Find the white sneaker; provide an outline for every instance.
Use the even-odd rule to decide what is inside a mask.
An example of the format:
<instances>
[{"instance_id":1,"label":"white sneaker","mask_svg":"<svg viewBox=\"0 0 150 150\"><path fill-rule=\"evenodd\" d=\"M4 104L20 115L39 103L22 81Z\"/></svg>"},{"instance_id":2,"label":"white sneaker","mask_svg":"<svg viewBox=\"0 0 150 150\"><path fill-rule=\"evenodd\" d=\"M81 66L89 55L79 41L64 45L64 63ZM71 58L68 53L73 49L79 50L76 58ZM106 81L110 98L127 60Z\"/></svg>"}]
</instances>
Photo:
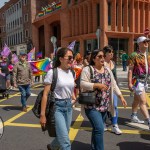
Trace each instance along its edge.
<instances>
[{"instance_id":1,"label":"white sneaker","mask_svg":"<svg viewBox=\"0 0 150 150\"><path fill-rule=\"evenodd\" d=\"M137 116L131 116L131 121L135 123L144 124L144 121L139 119Z\"/></svg>"},{"instance_id":2,"label":"white sneaker","mask_svg":"<svg viewBox=\"0 0 150 150\"><path fill-rule=\"evenodd\" d=\"M104 132L108 130L106 124L104 122Z\"/></svg>"},{"instance_id":3,"label":"white sneaker","mask_svg":"<svg viewBox=\"0 0 150 150\"><path fill-rule=\"evenodd\" d=\"M112 130L112 132L116 134L117 135L121 135L122 133L123 132L119 129L118 125L113 125Z\"/></svg>"}]
</instances>

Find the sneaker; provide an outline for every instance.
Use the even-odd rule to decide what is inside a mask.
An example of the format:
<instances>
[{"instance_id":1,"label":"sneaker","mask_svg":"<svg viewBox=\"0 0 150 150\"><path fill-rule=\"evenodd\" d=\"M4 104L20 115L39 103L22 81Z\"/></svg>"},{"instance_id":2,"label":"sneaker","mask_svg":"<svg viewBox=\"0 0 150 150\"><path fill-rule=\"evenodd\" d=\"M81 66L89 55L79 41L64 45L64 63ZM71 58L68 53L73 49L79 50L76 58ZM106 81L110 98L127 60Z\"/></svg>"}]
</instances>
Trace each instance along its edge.
<instances>
[{"instance_id":1,"label":"sneaker","mask_svg":"<svg viewBox=\"0 0 150 150\"><path fill-rule=\"evenodd\" d=\"M108 130L106 124L104 122L104 132Z\"/></svg>"},{"instance_id":2,"label":"sneaker","mask_svg":"<svg viewBox=\"0 0 150 150\"><path fill-rule=\"evenodd\" d=\"M27 112L27 107L23 107L22 110L23 112Z\"/></svg>"},{"instance_id":3,"label":"sneaker","mask_svg":"<svg viewBox=\"0 0 150 150\"><path fill-rule=\"evenodd\" d=\"M135 123L144 124L144 121L139 119L137 116L131 116L131 122Z\"/></svg>"},{"instance_id":4,"label":"sneaker","mask_svg":"<svg viewBox=\"0 0 150 150\"><path fill-rule=\"evenodd\" d=\"M112 132L116 134L117 135L121 135L122 133L123 132L119 129L118 125L113 125L112 130Z\"/></svg>"}]
</instances>

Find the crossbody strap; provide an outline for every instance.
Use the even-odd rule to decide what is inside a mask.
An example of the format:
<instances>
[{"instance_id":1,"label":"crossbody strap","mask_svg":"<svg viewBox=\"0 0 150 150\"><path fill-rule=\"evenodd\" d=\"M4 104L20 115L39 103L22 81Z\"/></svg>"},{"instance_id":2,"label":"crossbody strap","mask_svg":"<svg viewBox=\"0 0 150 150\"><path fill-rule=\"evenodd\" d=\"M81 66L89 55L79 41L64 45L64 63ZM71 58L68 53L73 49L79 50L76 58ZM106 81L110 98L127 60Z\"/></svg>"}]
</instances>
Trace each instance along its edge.
<instances>
[{"instance_id":1,"label":"crossbody strap","mask_svg":"<svg viewBox=\"0 0 150 150\"><path fill-rule=\"evenodd\" d=\"M53 77L51 87L51 91L54 92L56 86L58 73L57 70L57 68L53 68Z\"/></svg>"}]
</instances>

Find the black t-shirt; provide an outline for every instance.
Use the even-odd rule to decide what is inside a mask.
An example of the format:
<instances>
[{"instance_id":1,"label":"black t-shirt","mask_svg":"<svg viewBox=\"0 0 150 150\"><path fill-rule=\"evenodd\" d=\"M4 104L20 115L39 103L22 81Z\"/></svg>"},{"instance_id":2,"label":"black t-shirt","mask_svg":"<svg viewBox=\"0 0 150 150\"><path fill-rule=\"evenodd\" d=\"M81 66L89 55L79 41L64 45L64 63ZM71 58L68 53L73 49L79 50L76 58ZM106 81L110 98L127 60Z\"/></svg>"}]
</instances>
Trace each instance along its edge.
<instances>
[{"instance_id":1,"label":"black t-shirt","mask_svg":"<svg viewBox=\"0 0 150 150\"><path fill-rule=\"evenodd\" d=\"M9 62L0 62L0 67L3 74L4 72L7 76L9 74L8 65L9 67Z\"/></svg>"}]
</instances>

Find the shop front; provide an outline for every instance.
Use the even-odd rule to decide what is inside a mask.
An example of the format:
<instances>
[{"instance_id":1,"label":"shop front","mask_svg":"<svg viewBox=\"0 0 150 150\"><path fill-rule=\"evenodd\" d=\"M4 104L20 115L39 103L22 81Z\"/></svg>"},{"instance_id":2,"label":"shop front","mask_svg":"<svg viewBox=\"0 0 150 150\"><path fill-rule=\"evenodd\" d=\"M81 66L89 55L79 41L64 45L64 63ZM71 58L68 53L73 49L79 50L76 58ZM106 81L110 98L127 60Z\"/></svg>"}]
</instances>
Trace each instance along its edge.
<instances>
[{"instance_id":1,"label":"shop front","mask_svg":"<svg viewBox=\"0 0 150 150\"><path fill-rule=\"evenodd\" d=\"M122 52L125 51L128 55L128 50L129 52L128 47L128 43L129 39L114 38L108 38L108 44L112 46L114 50L114 61L115 61L117 65L121 64L122 60L121 59Z\"/></svg>"}]
</instances>

